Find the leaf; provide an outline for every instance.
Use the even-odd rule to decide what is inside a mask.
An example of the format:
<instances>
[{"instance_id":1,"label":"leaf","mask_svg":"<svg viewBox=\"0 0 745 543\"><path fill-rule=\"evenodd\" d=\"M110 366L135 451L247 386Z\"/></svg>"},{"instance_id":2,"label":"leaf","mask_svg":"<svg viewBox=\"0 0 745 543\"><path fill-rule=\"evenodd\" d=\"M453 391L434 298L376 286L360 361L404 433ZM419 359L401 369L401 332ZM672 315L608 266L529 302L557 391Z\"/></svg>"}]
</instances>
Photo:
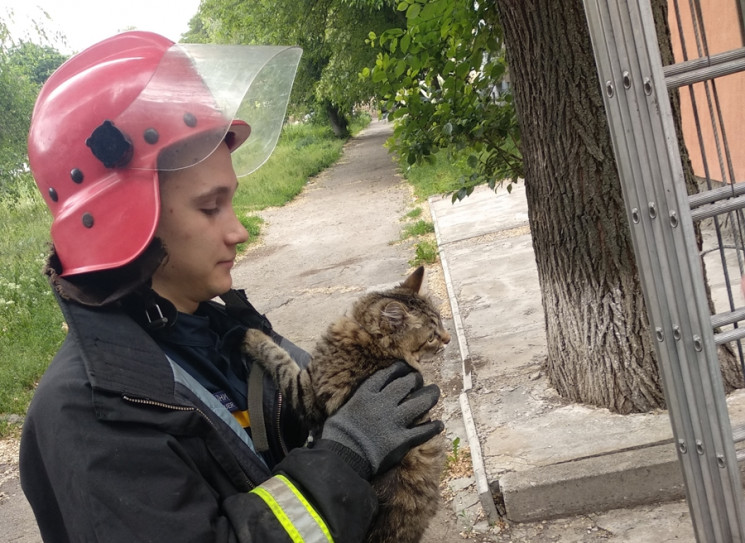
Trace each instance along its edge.
<instances>
[{"instance_id":1,"label":"leaf","mask_svg":"<svg viewBox=\"0 0 745 543\"><path fill-rule=\"evenodd\" d=\"M405 34L401 39L400 44L400 48L403 53L407 53L410 45L411 43L411 35L409 34Z\"/></svg>"},{"instance_id":2,"label":"leaf","mask_svg":"<svg viewBox=\"0 0 745 543\"><path fill-rule=\"evenodd\" d=\"M462 62L457 66L455 71L456 75L459 79L464 79L469 73L471 68L470 64L466 63L467 62Z\"/></svg>"},{"instance_id":3,"label":"leaf","mask_svg":"<svg viewBox=\"0 0 745 543\"><path fill-rule=\"evenodd\" d=\"M400 77L404 72L405 71L407 66L405 61L401 60L399 60L396 65L394 71L394 75L396 78L400 78Z\"/></svg>"},{"instance_id":4,"label":"leaf","mask_svg":"<svg viewBox=\"0 0 745 543\"><path fill-rule=\"evenodd\" d=\"M372 80L373 82L378 83L389 80L387 74L384 70L376 69L373 71Z\"/></svg>"},{"instance_id":5,"label":"leaf","mask_svg":"<svg viewBox=\"0 0 745 543\"><path fill-rule=\"evenodd\" d=\"M407 20L411 21L411 20L415 19L419 16L421 9L421 8L419 4L412 4L408 9L406 14Z\"/></svg>"}]
</instances>

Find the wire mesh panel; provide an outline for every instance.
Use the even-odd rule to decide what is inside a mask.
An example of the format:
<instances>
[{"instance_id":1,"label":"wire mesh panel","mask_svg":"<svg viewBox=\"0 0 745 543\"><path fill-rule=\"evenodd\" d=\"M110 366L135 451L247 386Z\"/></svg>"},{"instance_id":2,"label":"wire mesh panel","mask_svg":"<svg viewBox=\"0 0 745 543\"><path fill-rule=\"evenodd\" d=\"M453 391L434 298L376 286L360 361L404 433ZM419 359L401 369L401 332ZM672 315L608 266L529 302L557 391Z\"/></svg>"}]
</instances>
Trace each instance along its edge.
<instances>
[{"instance_id":1,"label":"wire mesh panel","mask_svg":"<svg viewBox=\"0 0 745 543\"><path fill-rule=\"evenodd\" d=\"M743 352L739 345L745 325L745 310L740 285L743 274L743 223L740 210L745 204L745 184L738 186L734 155L729 150L723 103L714 79L733 75L745 66L745 54L740 49L709 51L701 5L692 0L684 10L672 0L671 28L678 31L677 53L681 60L663 68L649 0L585 0L585 7L634 244L651 323L654 331L663 383L695 532L699 541L745 541L745 515L741 483L718 357L718 346L728 344ZM681 100L688 123L681 123L694 170L701 178L702 192L690 198L686 188L684 164L668 89L704 85L689 92L687 102ZM694 221L703 227L703 252L699 247ZM695 42L695 58L690 58L690 38ZM703 270L702 261L711 261L712 269ZM708 294L716 290L712 306ZM731 20L738 22L737 8ZM715 164L719 178L712 174Z\"/></svg>"}]
</instances>

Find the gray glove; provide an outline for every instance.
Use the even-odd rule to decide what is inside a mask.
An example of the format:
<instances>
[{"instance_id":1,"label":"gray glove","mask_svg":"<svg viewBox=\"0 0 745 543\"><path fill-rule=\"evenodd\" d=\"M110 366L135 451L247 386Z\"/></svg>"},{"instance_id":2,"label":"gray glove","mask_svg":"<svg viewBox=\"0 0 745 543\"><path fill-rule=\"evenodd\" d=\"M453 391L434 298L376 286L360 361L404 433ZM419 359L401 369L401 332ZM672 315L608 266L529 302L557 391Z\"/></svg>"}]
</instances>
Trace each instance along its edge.
<instances>
[{"instance_id":1,"label":"gray glove","mask_svg":"<svg viewBox=\"0 0 745 543\"><path fill-rule=\"evenodd\" d=\"M382 473L398 463L410 449L427 441L444 429L442 421L430 421L415 425L415 421L426 414L439 400L440 389L434 384L423 387L422 375L403 362L396 362L391 366L375 373L364 382L338 411L326 420L318 446L332 450L338 454L364 478L368 479L377 474Z\"/></svg>"}]
</instances>

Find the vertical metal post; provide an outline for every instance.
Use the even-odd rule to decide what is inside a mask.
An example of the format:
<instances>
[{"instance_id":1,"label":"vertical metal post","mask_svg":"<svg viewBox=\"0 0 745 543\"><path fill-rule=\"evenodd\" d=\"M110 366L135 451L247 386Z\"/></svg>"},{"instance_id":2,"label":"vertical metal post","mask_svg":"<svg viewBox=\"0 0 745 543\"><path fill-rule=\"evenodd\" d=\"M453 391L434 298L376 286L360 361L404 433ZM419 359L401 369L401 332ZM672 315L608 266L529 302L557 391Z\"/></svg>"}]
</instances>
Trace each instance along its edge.
<instances>
[{"instance_id":1,"label":"vertical metal post","mask_svg":"<svg viewBox=\"0 0 745 543\"><path fill-rule=\"evenodd\" d=\"M649 0L584 0L585 8L638 264L652 328L654 332L662 379L696 537L706 543L745 540L745 516L740 478L725 399L701 263L697 248L678 144Z\"/></svg>"}]
</instances>

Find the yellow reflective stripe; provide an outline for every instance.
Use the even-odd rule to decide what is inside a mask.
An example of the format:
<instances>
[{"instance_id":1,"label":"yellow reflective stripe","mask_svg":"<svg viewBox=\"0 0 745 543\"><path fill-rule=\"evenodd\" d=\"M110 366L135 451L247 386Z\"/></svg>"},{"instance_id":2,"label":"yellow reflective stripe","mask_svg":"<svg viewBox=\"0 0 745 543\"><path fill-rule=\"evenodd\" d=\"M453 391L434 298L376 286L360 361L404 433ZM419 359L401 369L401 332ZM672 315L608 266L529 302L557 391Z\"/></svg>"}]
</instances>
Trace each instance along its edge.
<instances>
[{"instance_id":1,"label":"yellow reflective stripe","mask_svg":"<svg viewBox=\"0 0 745 543\"><path fill-rule=\"evenodd\" d=\"M264 500L280 523L286 531L294 543L303 543L303 539L281 507L272 496L265 488L259 487L252 491Z\"/></svg>"},{"instance_id":2,"label":"yellow reflective stripe","mask_svg":"<svg viewBox=\"0 0 745 543\"><path fill-rule=\"evenodd\" d=\"M271 478L252 491L254 493L265 501L294 543L333 543L333 539L325 523L305 498L285 476L278 475Z\"/></svg>"},{"instance_id":3,"label":"yellow reflective stripe","mask_svg":"<svg viewBox=\"0 0 745 543\"><path fill-rule=\"evenodd\" d=\"M277 475L276 477L284 482L297 499L303 504L307 512L312 518L325 537L325 541L329 543L333 543L333 539L324 520L321 517L305 498L297 489L292 482L282 475Z\"/></svg>"}]
</instances>

